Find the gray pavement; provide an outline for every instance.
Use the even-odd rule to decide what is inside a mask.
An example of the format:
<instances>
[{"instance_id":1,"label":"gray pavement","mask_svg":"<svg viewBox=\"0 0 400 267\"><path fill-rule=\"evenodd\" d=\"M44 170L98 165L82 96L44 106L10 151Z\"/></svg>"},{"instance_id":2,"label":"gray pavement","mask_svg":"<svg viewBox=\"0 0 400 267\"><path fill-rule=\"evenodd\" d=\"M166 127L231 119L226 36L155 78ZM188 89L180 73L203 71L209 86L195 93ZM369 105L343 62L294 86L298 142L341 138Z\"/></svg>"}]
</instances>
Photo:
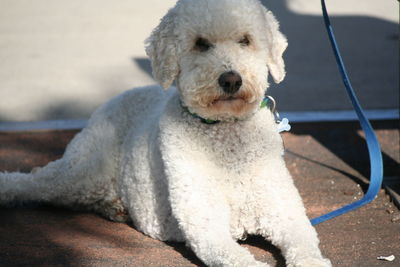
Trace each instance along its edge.
<instances>
[{"instance_id":1,"label":"gray pavement","mask_svg":"<svg viewBox=\"0 0 400 267\"><path fill-rule=\"evenodd\" d=\"M71 1L51 0L2 0L0 4L0 121L28 121L62 119L85 119L99 105L113 96L131 88L154 83L150 73L150 67L143 48L143 42L167 10L175 4L173 0L150 0L144 1L122 0L115 2L103 0ZM397 109L399 105L398 60L398 2L394 0L388 1L328 0L327 4L339 43L353 83L362 104L367 109ZM270 93L276 97L281 111L326 111L351 109L339 77L322 22L319 0L287 0L283 1L263 1L276 15L281 22L282 31L288 36L289 47L286 53L287 77L283 83L271 86Z\"/></svg>"}]
</instances>

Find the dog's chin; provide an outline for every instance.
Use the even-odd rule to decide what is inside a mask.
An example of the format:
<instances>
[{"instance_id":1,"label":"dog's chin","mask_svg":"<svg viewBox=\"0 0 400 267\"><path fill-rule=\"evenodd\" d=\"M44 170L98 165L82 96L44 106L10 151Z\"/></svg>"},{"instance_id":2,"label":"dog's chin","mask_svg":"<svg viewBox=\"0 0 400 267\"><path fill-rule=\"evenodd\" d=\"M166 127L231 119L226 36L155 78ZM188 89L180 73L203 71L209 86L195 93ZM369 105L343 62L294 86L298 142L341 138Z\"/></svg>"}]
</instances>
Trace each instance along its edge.
<instances>
[{"instance_id":1,"label":"dog's chin","mask_svg":"<svg viewBox=\"0 0 400 267\"><path fill-rule=\"evenodd\" d=\"M258 105L257 101L249 101L241 97L221 97L213 100L205 107L201 106L197 106L196 108L193 108L194 112L200 116L207 119L225 121L235 120L237 119L242 120L248 118L256 109Z\"/></svg>"}]
</instances>

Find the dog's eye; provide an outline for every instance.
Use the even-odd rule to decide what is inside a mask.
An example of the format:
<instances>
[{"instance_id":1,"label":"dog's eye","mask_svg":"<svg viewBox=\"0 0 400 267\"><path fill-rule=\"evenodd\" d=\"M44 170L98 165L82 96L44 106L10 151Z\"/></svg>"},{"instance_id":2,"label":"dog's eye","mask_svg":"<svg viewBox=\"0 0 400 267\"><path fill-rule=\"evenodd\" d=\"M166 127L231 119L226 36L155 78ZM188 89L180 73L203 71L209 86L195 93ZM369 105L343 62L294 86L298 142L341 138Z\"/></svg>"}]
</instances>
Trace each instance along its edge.
<instances>
[{"instance_id":1,"label":"dog's eye","mask_svg":"<svg viewBox=\"0 0 400 267\"><path fill-rule=\"evenodd\" d=\"M207 40L203 38L199 38L196 40L195 47L194 45L195 50L197 50L201 52L204 52L208 50L212 47L211 43Z\"/></svg>"},{"instance_id":2,"label":"dog's eye","mask_svg":"<svg viewBox=\"0 0 400 267\"><path fill-rule=\"evenodd\" d=\"M249 36L244 36L244 37L240 39L238 43L242 46L248 46L250 45L250 41L248 37Z\"/></svg>"}]
</instances>

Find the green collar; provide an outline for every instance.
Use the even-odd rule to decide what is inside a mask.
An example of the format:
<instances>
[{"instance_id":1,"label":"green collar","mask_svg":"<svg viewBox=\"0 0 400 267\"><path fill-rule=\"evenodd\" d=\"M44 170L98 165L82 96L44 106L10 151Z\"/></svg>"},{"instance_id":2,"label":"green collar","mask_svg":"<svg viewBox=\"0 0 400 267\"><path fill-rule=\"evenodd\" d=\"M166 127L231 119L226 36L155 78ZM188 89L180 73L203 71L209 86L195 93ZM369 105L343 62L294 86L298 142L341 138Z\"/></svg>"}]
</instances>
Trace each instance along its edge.
<instances>
[{"instance_id":1,"label":"green collar","mask_svg":"<svg viewBox=\"0 0 400 267\"><path fill-rule=\"evenodd\" d=\"M275 112L275 108L276 104L274 99L270 96L267 95L262 101L260 104L260 109L267 107L270 108L273 113ZM183 109L193 116L194 117L198 119L200 119L201 122L207 124L215 124L220 122L220 120L214 120L201 117L195 113L190 112L188 108L187 107L182 105Z\"/></svg>"}]
</instances>

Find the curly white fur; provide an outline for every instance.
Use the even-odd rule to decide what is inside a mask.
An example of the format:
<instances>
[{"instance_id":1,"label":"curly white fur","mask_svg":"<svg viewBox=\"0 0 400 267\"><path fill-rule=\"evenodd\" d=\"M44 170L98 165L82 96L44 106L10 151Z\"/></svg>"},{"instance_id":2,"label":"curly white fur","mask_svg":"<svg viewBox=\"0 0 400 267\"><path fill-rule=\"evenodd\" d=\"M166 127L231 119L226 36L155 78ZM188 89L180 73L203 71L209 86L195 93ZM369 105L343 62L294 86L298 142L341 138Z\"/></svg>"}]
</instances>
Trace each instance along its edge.
<instances>
[{"instance_id":1,"label":"curly white fur","mask_svg":"<svg viewBox=\"0 0 400 267\"><path fill-rule=\"evenodd\" d=\"M151 59L155 78L167 89L175 79L178 87L164 91L156 86L135 89L124 93L99 108L92 116L87 127L72 140L62 158L30 173L0 173L0 204L30 201L41 201L74 207L84 207L98 212L114 220L121 221L132 220L136 228L155 239L185 241L203 262L210 266L269 266L254 259L247 249L237 244L235 240L244 238L248 234L261 235L280 248L289 266L330 266L329 260L323 258L318 247L318 238L306 215L302 202L282 157L283 147L272 114L259 106L268 85L267 76L271 74L275 82L279 82L286 76L282 56L287 44L273 15L256 0L181 0L166 15L147 41L146 50ZM219 76L226 71L236 71L244 80L239 91L232 95L227 94L218 83ZM218 124L205 124L189 113L187 109L205 118L221 120ZM196 43L199 38L207 41L208 47L199 50Z\"/></svg>"}]
</instances>

